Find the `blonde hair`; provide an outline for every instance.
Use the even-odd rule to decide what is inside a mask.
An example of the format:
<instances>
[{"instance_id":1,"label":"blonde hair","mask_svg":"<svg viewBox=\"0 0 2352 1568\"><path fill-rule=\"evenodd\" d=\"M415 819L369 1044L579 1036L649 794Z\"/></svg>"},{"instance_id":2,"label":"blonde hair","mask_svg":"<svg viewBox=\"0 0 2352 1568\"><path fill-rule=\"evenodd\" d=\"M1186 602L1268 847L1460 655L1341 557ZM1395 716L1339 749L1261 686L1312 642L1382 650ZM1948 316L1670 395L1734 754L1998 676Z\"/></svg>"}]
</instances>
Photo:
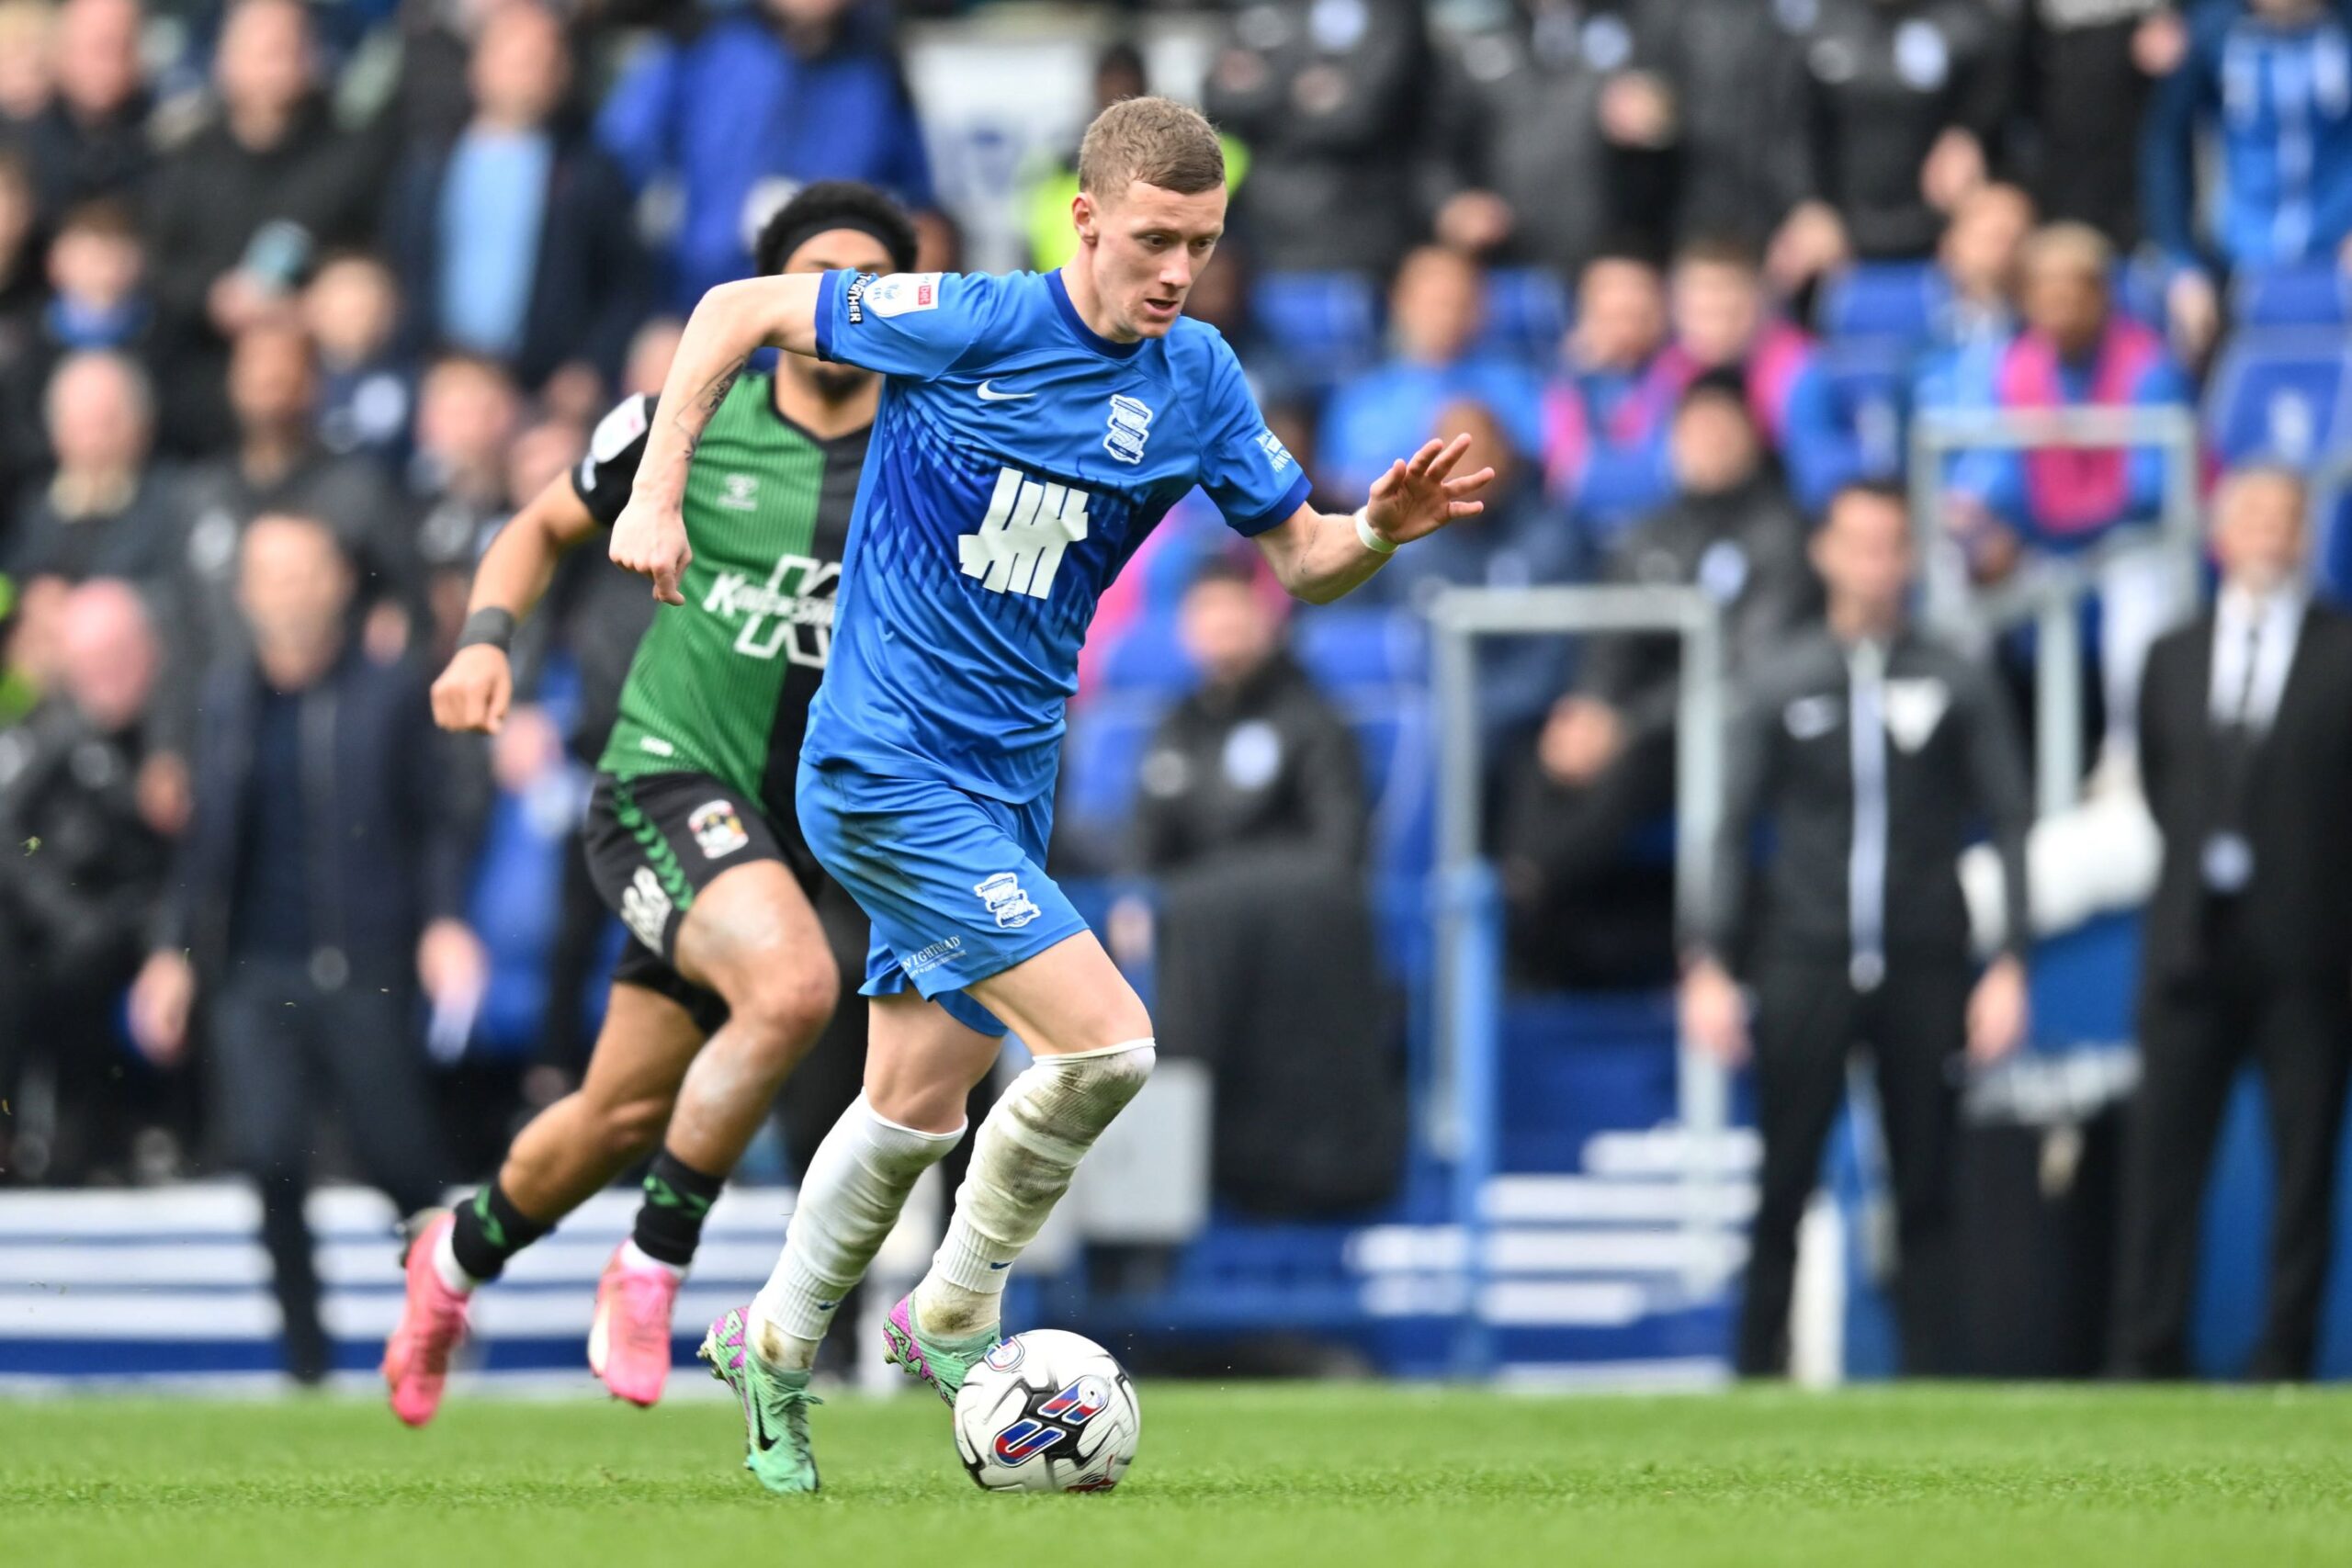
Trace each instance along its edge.
<instances>
[{"instance_id":1,"label":"blonde hair","mask_svg":"<svg viewBox=\"0 0 2352 1568\"><path fill-rule=\"evenodd\" d=\"M1080 189L1099 198L1122 197L1130 184L1137 181L1182 195L1193 195L1223 186L1226 176L1222 146L1214 129L1198 111L1167 97L1145 96L1124 99L1104 109L1087 129L1079 152Z\"/></svg>"}]
</instances>

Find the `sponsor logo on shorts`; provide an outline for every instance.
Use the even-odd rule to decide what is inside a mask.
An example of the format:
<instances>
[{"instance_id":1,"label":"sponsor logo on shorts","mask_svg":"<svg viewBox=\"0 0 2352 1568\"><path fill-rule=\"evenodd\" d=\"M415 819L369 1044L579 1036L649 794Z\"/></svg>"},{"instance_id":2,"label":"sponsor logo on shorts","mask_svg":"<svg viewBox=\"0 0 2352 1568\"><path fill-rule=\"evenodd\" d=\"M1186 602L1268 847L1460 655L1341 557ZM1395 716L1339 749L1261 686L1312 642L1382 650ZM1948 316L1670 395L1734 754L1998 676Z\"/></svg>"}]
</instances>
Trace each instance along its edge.
<instances>
[{"instance_id":1,"label":"sponsor logo on shorts","mask_svg":"<svg viewBox=\"0 0 2352 1568\"><path fill-rule=\"evenodd\" d=\"M1042 911L1020 885L1014 873L1001 872L991 875L973 887L1001 929L1018 929L1038 918Z\"/></svg>"},{"instance_id":2,"label":"sponsor logo on shorts","mask_svg":"<svg viewBox=\"0 0 2352 1568\"><path fill-rule=\"evenodd\" d=\"M623 892L620 902L620 915L634 935L647 947L657 953L662 952L663 937L673 905L652 867L641 866L636 870L630 885Z\"/></svg>"},{"instance_id":3,"label":"sponsor logo on shorts","mask_svg":"<svg viewBox=\"0 0 2352 1568\"><path fill-rule=\"evenodd\" d=\"M716 799L697 807L688 818L688 828L707 859L718 860L743 848L749 843L748 835L732 803L724 799Z\"/></svg>"},{"instance_id":4,"label":"sponsor logo on shorts","mask_svg":"<svg viewBox=\"0 0 2352 1568\"><path fill-rule=\"evenodd\" d=\"M963 944L960 937L952 936L932 943L901 961L902 971L910 976L919 976L939 966L959 953Z\"/></svg>"}]
</instances>

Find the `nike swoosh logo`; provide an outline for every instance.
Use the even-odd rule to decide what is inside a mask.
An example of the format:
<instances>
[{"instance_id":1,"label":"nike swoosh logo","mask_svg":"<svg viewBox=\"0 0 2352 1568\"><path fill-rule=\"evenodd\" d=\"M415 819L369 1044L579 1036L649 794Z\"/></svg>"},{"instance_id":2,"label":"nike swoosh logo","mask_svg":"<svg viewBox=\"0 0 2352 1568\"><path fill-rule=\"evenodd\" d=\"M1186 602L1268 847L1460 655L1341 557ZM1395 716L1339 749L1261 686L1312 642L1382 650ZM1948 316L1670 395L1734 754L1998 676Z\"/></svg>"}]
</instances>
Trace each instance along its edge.
<instances>
[{"instance_id":1,"label":"nike swoosh logo","mask_svg":"<svg viewBox=\"0 0 2352 1568\"><path fill-rule=\"evenodd\" d=\"M991 1271L1002 1270L1010 1267L1010 1260L1001 1262L992 1262L989 1266Z\"/></svg>"},{"instance_id":2,"label":"nike swoosh logo","mask_svg":"<svg viewBox=\"0 0 2352 1568\"><path fill-rule=\"evenodd\" d=\"M839 1306L840 1301L817 1302L816 1305L819 1310L831 1311Z\"/></svg>"},{"instance_id":3,"label":"nike swoosh logo","mask_svg":"<svg viewBox=\"0 0 2352 1568\"><path fill-rule=\"evenodd\" d=\"M994 390L989 381L985 380L977 388L977 394L982 401L1017 400L1033 398L1037 394L1032 392L1010 392Z\"/></svg>"}]
</instances>

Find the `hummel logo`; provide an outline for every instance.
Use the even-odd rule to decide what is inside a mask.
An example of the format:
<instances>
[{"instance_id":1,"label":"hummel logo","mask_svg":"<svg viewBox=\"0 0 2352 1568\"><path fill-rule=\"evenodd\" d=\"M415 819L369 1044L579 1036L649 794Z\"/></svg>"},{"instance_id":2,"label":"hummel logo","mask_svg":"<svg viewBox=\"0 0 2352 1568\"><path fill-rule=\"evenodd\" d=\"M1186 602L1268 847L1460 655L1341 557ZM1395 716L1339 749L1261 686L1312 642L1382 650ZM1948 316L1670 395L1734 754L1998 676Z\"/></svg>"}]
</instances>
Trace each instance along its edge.
<instances>
[{"instance_id":1,"label":"hummel logo","mask_svg":"<svg viewBox=\"0 0 2352 1568\"><path fill-rule=\"evenodd\" d=\"M990 381L985 380L977 388L977 394L982 401L1015 400L1033 398L1037 394L1034 392L1013 392L994 390Z\"/></svg>"}]
</instances>

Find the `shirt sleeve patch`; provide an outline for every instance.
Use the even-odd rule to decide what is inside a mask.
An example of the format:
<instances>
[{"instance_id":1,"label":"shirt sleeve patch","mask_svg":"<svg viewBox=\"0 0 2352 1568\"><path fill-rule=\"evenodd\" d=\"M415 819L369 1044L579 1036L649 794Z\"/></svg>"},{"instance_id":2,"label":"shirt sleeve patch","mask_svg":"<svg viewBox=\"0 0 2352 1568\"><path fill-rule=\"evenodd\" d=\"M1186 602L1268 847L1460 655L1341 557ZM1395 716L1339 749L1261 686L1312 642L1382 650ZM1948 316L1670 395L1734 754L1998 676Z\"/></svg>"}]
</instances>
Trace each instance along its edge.
<instances>
[{"instance_id":1,"label":"shirt sleeve patch","mask_svg":"<svg viewBox=\"0 0 2352 1568\"><path fill-rule=\"evenodd\" d=\"M599 423L592 434L589 449L590 463L596 465L610 464L624 453L630 445L644 435L650 426L650 400L642 396L632 396L611 410ZM591 471L583 466L583 475Z\"/></svg>"},{"instance_id":2,"label":"shirt sleeve patch","mask_svg":"<svg viewBox=\"0 0 2352 1568\"><path fill-rule=\"evenodd\" d=\"M878 318L887 319L938 308L942 273L896 274L871 280L864 290L864 306ZM858 319L854 300L850 319L854 321Z\"/></svg>"}]
</instances>

